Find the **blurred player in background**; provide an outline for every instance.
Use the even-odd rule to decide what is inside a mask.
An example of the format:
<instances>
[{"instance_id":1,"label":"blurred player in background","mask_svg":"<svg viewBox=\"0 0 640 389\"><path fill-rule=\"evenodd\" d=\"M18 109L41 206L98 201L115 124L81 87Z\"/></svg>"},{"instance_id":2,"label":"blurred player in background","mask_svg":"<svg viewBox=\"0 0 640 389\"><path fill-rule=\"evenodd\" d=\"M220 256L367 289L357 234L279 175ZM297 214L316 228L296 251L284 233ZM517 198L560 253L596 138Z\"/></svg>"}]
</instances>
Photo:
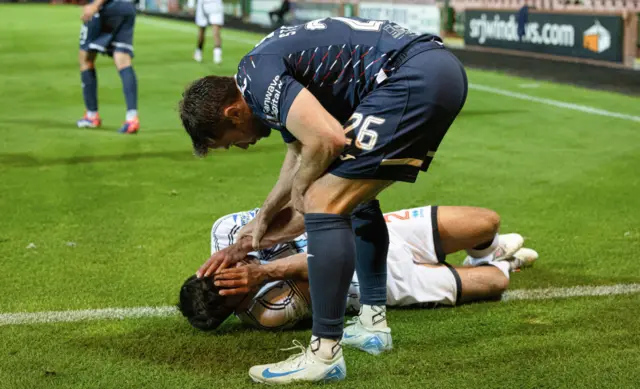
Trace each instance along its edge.
<instances>
[{"instance_id":1,"label":"blurred player in background","mask_svg":"<svg viewBox=\"0 0 640 389\"><path fill-rule=\"evenodd\" d=\"M194 53L194 59L198 62L202 62L203 57L202 52L205 39L206 28L210 25L212 28L214 43L213 60L216 65L222 63L221 32L221 28L224 23L224 13L222 0L196 0L195 22L199 29L197 47Z\"/></svg>"},{"instance_id":2,"label":"blurred player in background","mask_svg":"<svg viewBox=\"0 0 640 389\"><path fill-rule=\"evenodd\" d=\"M533 250L522 247L524 240L519 234L497 235L500 217L491 210L472 207L428 206L392 212L384 214L390 237L387 266L387 306L396 307L411 306L430 307L459 305L473 301L498 299L508 286L511 272L532 265L539 255ZM213 277L188 279L181 290L181 308L183 313L194 326L202 330L215 330L233 311L243 323L265 330L281 330L291 328L311 315L306 256L307 236L303 234L292 241L250 253L240 267L224 269ZM259 209L224 216L215 222L211 232L211 253L223 250L236 240L239 230L257 215ZM347 312L354 313L360 309L360 293L358 280L355 274L347 296ZM445 262L446 255L465 247L468 254L465 262L474 266L452 267ZM492 234L499 243L494 250L481 252L472 248L476 242L482 241ZM378 353L374 340L364 349L368 352ZM353 341L346 337L345 342Z\"/></svg>"},{"instance_id":3,"label":"blurred player in background","mask_svg":"<svg viewBox=\"0 0 640 389\"><path fill-rule=\"evenodd\" d=\"M271 128L279 130L287 146L287 152L277 181L254 220L242 230L241 236L251 238L254 249L263 247L262 238L289 228L298 235L306 229L308 236L308 269L313 311L312 337L307 352L280 363L255 366L248 371L253 380L266 383L342 380L347 375L340 341L344 332L348 338L360 340L362 349L369 340L381 338L380 351L392 349L391 332L386 320L388 231L377 201L360 207L361 203L371 200L396 181L415 182L420 171L426 171L448 129L464 105L467 93L467 77L462 65L452 53L445 49L441 39L432 35L418 35L392 22L356 18L334 17L315 20L299 26L284 26L268 35L240 61L236 78L210 76L196 81L185 91L180 108L181 121L191 138L196 154L205 156L210 148L247 147L268 134ZM357 273L363 305L358 323L344 328L345 303L354 269ZM272 221L289 201L304 217L304 225L294 230L290 224L276 228ZM206 275L235 264L245 256L227 256L227 252L209 259L198 275ZM478 251L490 247L492 238L479 244Z\"/></svg>"},{"instance_id":4,"label":"blurred player in background","mask_svg":"<svg viewBox=\"0 0 640 389\"><path fill-rule=\"evenodd\" d=\"M97 128L102 124L98 111L98 98L97 93L98 85L95 64L97 53L106 54L113 57L114 63L120 74L127 109L124 123L119 132L129 134L137 133L140 128L138 113L137 78L132 66L133 48L133 40L136 12L134 2L123 0L95 0L83 8L82 19L84 23L81 28L79 59L83 95L86 111L84 117L76 123L79 128Z\"/></svg>"},{"instance_id":5,"label":"blurred player in background","mask_svg":"<svg viewBox=\"0 0 640 389\"><path fill-rule=\"evenodd\" d=\"M271 22L274 27L284 24L284 18L289 11L290 11L291 7L289 0L283 0L279 8L276 9L269 12L269 17Z\"/></svg>"}]
</instances>

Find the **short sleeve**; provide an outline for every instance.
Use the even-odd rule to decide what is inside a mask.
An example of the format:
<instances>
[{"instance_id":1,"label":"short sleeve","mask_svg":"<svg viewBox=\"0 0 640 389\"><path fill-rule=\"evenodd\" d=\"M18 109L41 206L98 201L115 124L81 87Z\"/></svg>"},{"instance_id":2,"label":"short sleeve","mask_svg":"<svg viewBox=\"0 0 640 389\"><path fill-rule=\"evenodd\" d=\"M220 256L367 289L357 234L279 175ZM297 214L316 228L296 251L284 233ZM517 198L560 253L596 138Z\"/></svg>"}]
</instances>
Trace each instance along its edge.
<instances>
[{"instance_id":1,"label":"short sleeve","mask_svg":"<svg viewBox=\"0 0 640 389\"><path fill-rule=\"evenodd\" d=\"M268 125L282 132L283 139L288 143L293 142L295 138L285 127L290 108L294 100L304 87L291 75L284 58L278 55L267 54L250 55L243 58L239 65L236 81L246 100L250 102L250 106L254 114L262 118Z\"/></svg>"},{"instance_id":2,"label":"short sleeve","mask_svg":"<svg viewBox=\"0 0 640 389\"><path fill-rule=\"evenodd\" d=\"M258 209L256 209L249 211L236 213L225 216L219 219L213 224L211 232L211 254L222 250L235 243L237 235L241 228L256 216Z\"/></svg>"},{"instance_id":3,"label":"short sleeve","mask_svg":"<svg viewBox=\"0 0 640 389\"><path fill-rule=\"evenodd\" d=\"M233 216L235 215L228 215L219 219L213 224L211 232L211 254L224 249L232 244L234 240L233 232L238 226L237 220Z\"/></svg>"}]
</instances>

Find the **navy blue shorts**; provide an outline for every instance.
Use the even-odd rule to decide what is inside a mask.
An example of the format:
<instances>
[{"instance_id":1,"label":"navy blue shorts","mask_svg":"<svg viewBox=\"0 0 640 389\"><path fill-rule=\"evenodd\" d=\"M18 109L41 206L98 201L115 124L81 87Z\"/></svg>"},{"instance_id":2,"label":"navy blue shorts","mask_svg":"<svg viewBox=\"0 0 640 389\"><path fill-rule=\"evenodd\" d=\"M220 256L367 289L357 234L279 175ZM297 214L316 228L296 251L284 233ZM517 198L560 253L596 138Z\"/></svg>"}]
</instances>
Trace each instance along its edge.
<instances>
[{"instance_id":1,"label":"navy blue shorts","mask_svg":"<svg viewBox=\"0 0 640 389\"><path fill-rule=\"evenodd\" d=\"M426 171L448 129L462 108L466 99L468 87L466 74L460 61L440 44L440 42L416 42L403 50L397 61L392 60L385 68L394 69L385 72L387 78L381 81L361 102L350 119L344 125L349 144L340 157L329 167L328 172L337 176L353 179L373 179L415 182L419 171Z\"/></svg>"},{"instance_id":2,"label":"navy blue shorts","mask_svg":"<svg viewBox=\"0 0 640 389\"><path fill-rule=\"evenodd\" d=\"M112 56L115 51L127 53L133 57L133 39L135 20L135 7L132 3L122 2L111 2L88 22L83 24L80 35L80 49L86 51L93 51L98 52Z\"/></svg>"}]
</instances>

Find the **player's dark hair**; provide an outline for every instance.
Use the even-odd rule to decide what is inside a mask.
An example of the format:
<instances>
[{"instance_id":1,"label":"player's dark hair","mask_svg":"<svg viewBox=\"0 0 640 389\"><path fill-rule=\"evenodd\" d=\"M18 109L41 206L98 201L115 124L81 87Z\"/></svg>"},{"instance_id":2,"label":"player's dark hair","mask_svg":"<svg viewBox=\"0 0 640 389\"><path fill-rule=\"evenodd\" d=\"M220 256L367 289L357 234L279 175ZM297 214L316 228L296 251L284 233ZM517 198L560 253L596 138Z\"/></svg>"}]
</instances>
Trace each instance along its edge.
<instances>
[{"instance_id":1,"label":"player's dark hair","mask_svg":"<svg viewBox=\"0 0 640 389\"><path fill-rule=\"evenodd\" d=\"M206 156L211 141L221 137L222 133L231 126L231 122L224 114L224 109L238 98L240 93L233 77L212 76L197 79L186 88L179 103L179 111L184 128L191 137L195 154L199 156Z\"/></svg>"},{"instance_id":2,"label":"player's dark hair","mask_svg":"<svg viewBox=\"0 0 640 389\"><path fill-rule=\"evenodd\" d=\"M205 331L214 330L231 315L235 308L230 299L219 294L219 289L214 285L212 277L198 278L194 275L186 280L181 288L180 292L178 308L193 327Z\"/></svg>"}]
</instances>

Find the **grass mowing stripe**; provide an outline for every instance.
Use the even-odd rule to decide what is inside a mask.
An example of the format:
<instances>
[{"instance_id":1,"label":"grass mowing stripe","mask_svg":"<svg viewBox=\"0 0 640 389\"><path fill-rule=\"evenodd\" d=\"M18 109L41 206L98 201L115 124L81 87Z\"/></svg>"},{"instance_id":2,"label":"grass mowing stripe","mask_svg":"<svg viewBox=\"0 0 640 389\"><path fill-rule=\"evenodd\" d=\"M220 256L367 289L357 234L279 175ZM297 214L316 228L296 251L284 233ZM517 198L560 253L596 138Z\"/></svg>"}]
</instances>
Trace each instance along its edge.
<instances>
[{"instance_id":1,"label":"grass mowing stripe","mask_svg":"<svg viewBox=\"0 0 640 389\"><path fill-rule=\"evenodd\" d=\"M483 85L472 83L470 83L468 88L477 90L501 95L513 98L539 103L561 108L597 115L622 119L631 121L640 122L640 116L636 116L632 115L609 111L592 107L549 99L537 97L529 95Z\"/></svg>"},{"instance_id":2,"label":"grass mowing stripe","mask_svg":"<svg viewBox=\"0 0 640 389\"><path fill-rule=\"evenodd\" d=\"M182 23L173 23L165 21L159 20L149 17L137 17L136 22L156 27L188 33L192 34L195 38L197 30L192 26L188 26ZM254 45L259 41L257 40L248 39L232 35L233 29L222 29L222 38L225 40L229 40L235 42L252 45ZM230 30L227 34L226 32Z\"/></svg>"},{"instance_id":3,"label":"grass mowing stripe","mask_svg":"<svg viewBox=\"0 0 640 389\"><path fill-rule=\"evenodd\" d=\"M8 313L0 314L0 326L26 324L70 322L99 320L150 317L163 317L172 316L178 313L177 308L173 306L153 307L109 308L68 311L58 311L23 313ZM605 296L640 293L640 283L620 284L605 286L583 286L563 288L526 289L508 291L503 296L502 301L529 300L543 300L574 297Z\"/></svg>"}]
</instances>

